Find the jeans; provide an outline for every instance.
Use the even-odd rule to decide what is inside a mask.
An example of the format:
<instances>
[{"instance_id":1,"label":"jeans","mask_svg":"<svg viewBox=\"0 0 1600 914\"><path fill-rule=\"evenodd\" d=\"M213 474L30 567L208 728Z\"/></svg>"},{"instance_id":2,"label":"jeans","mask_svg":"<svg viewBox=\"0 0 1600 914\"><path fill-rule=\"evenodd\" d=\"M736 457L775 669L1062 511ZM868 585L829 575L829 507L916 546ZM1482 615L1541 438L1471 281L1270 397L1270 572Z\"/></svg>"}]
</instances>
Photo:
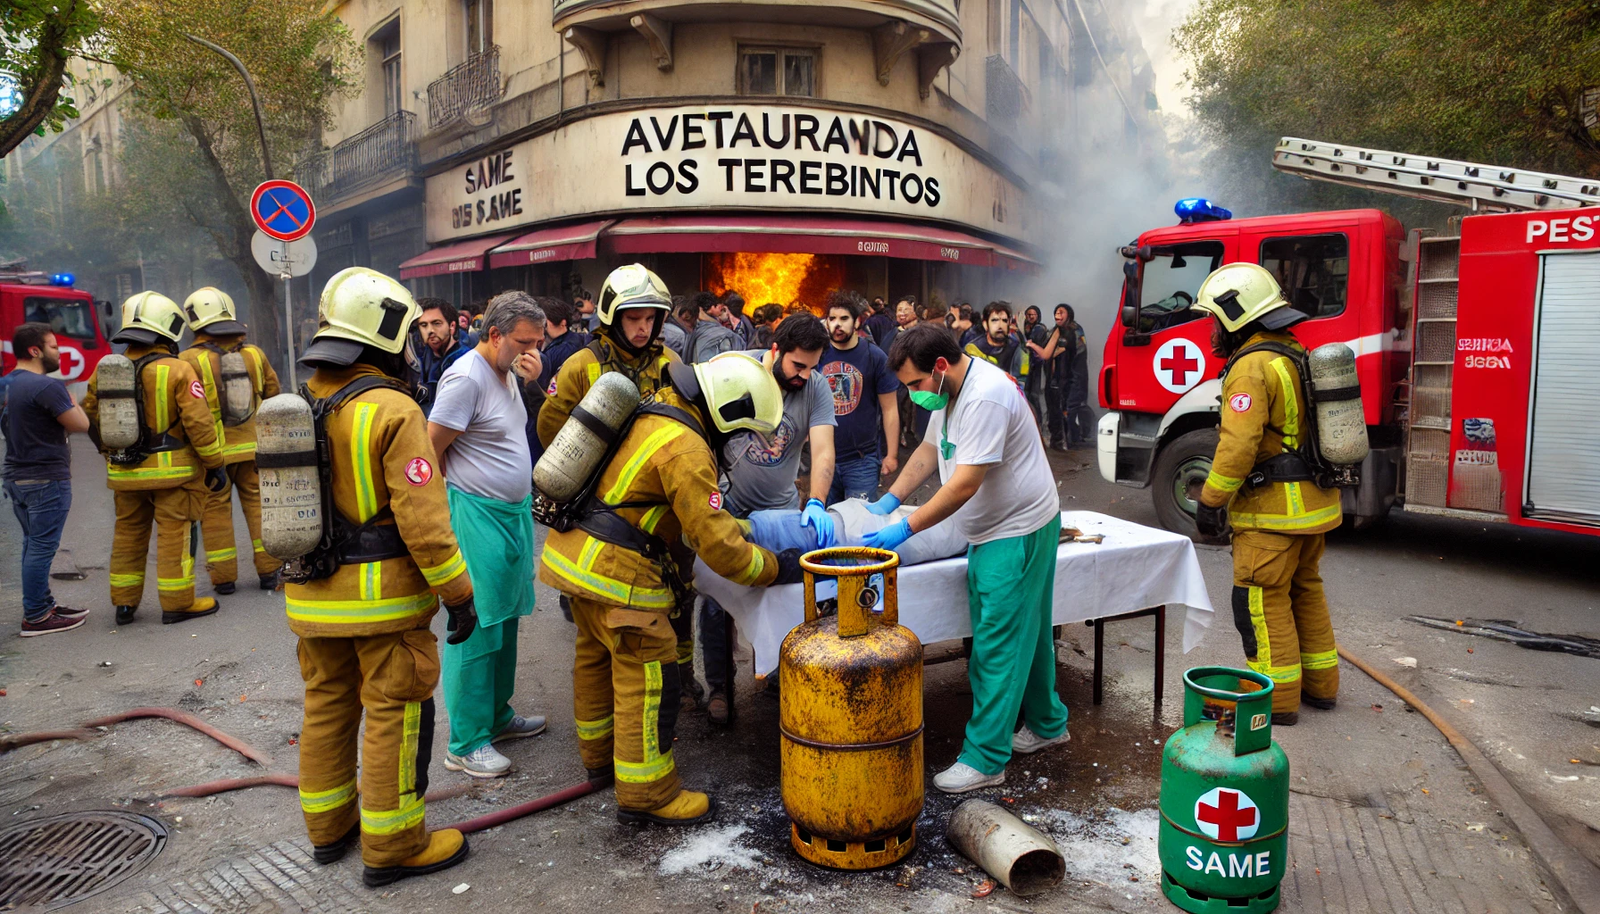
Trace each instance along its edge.
<instances>
[{"instance_id":1,"label":"jeans","mask_svg":"<svg viewBox=\"0 0 1600 914\"><path fill-rule=\"evenodd\" d=\"M703 595L699 617L700 629L700 641L703 657L706 683L712 691L723 691L729 688L731 660L727 626L727 614L713 598Z\"/></svg>"},{"instance_id":2,"label":"jeans","mask_svg":"<svg viewBox=\"0 0 1600 914\"><path fill-rule=\"evenodd\" d=\"M1045 390L1045 397L1049 440L1052 445L1058 444L1065 446L1068 440L1064 411L1065 393L1061 388L1053 386L1047 386Z\"/></svg>"},{"instance_id":3,"label":"jeans","mask_svg":"<svg viewBox=\"0 0 1600 914\"><path fill-rule=\"evenodd\" d=\"M1025 398L1033 413L1036 422L1036 426L1040 429L1042 438L1047 428L1047 415L1048 409L1046 401L1046 391L1044 383L1038 383L1034 386L1025 387Z\"/></svg>"},{"instance_id":4,"label":"jeans","mask_svg":"<svg viewBox=\"0 0 1600 914\"><path fill-rule=\"evenodd\" d=\"M836 463L832 481L825 503L829 505L850 498L875 499L878 489L881 460L877 453L869 453L860 456L841 460Z\"/></svg>"},{"instance_id":5,"label":"jeans","mask_svg":"<svg viewBox=\"0 0 1600 914\"><path fill-rule=\"evenodd\" d=\"M49 583L50 569L59 544L72 501L71 480L29 481L22 483L6 480L4 490L13 503L13 509L24 535L21 564L24 615L25 621L36 622L44 618L56 605Z\"/></svg>"}]
</instances>

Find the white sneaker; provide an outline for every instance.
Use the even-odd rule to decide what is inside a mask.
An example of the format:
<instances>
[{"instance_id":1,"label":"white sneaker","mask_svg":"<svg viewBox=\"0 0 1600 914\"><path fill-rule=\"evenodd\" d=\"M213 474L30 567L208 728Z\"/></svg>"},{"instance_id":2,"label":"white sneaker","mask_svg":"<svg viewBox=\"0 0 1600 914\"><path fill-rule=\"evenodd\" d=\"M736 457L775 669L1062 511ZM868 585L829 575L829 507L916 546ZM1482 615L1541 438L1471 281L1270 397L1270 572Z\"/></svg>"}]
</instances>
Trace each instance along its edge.
<instances>
[{"instance_id":1,"label":"white sneaker","mask_svg":"<svg viewBox=\"0 0 1600 914\"><path fill-rule=\"evenodd\" d=\"M489 743L463 756L459 756L446 752L444 765L447 770L463 772L472 777L481 778L493 778L505 776L511 768L511 761L500 753Z\"/></svg>"},{"instance_id":2,"label":"white sneaker","mask_svg":"<svg viewBox=\"0 0 1600 914\"><path fill-rule=\"evenodd\" d=\"M515 714L510 723L492 738L491 743L496 743L514 739L534 736L545 732L547 727L546 718L542 716L523 717Z\"/></svg>"},{"instance_id":3,"label":"white sneaker","mask_svg":"<svg viewBox=\"0 0 1600 914\"><path fill-rule=\"evenodd\" d=\"M1052 738L1043 738L1032 732L1025 723L1013 736L1012 745L1014 753L1031 754L1050 747L1068 742L1071 734L1065 730L1058 737Z\"/></svg>"},{"instance_id":4,"label":"white sneaker","mask_svg":"<svg viewBox=\"0 0 1600 914\"><path fill-rule=\"evenodd\" d=\"M974 768L959 761L934 777L934 786L944 793L963 793L987 787L1003 785L1005 781L1005 774L1003 770L995 775L986 775Z\"/></svg>"}]
</instances>

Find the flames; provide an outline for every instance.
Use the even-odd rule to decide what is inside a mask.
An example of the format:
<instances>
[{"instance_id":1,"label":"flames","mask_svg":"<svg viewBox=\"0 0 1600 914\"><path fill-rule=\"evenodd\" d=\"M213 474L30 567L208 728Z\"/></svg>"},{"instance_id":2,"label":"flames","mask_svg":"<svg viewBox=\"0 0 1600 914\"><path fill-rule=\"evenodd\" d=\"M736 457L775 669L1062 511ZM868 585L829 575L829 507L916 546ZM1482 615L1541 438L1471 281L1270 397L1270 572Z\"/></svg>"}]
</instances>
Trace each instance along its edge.
<instances>
[{"instance_id":1,"label":"flames","mask_svg":"<svg viewBox=\"0 0 1600 914\"><path fill-rule=\"evenodd\" d=\"M839 258L823 255L783 253L759 253L740 252L707 254L705 261L706 289L721 294L731 289L742 295L746 301L746 313L767 303L779 303L787 309L794 303L820 315L826 294L844 284L844 270Z\"/></svg>"}]
</instances>

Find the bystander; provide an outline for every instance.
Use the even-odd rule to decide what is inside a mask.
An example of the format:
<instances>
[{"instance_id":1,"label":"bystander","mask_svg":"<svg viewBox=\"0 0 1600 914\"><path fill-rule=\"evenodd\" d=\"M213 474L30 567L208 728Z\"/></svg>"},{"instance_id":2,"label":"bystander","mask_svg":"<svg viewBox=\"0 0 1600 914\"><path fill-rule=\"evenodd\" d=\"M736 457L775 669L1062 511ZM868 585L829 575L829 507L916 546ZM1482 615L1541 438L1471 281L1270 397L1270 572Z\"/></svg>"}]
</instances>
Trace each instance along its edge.
<instances>
[{"instance_id":1,"label":"bystander","mask_svg":"<svg viewBox=\"0 0 1600 914\"><path fill-rule=\"evenodd\" d=\"M880 474L888 476L898 469L899 419L896 394L900 387L898 379L888 368L886 356L880 348L857 332L867 302L856 292L836 291L826 301L826 322L830 340L820 370L832 393L836 423L834 446L836 461L832 484L825 498L828 505L847 498L876 498ZM881 420L884 439L890 443L886 452L880 449L879 424Z\"/></svg>"},{"instance_id":2,"label":"bystander","mask_svg":"<svg viewBox=\"0 0 1600 914\"><path fill-rule=\"evenodd\" d=\"M738 337L722 323L727 315L727 305L716 295L710 292L703 291L694 295L692 301L697 313L697 319L685 342L686 360L692 363L705 362L719 354L739 348Z\"/></svg>"}]
</instances>

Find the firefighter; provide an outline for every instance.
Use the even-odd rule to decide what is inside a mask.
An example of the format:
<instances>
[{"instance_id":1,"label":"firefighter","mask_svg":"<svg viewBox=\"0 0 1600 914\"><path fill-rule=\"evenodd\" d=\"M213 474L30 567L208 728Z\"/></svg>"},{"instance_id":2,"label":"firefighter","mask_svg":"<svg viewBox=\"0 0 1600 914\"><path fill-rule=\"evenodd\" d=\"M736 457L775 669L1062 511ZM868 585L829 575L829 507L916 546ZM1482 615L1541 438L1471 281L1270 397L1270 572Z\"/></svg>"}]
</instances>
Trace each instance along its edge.
<instances>
[{"instance_id":1,"label":"firefighter","mask_svg":"<svg viewBox=\"0 0 1600 914\"><path fill-rule=\"evenodd\" d=\"M446 496L422 412L405 382L404 341L421 310L403 285L375 271L358 267L337 272L327 283L319 304L319 329L301 361L316 370L305 387L324 411L333 509L328 522L347 531L331 577L285 585L288 626L299 638L298 657L306 686L304 723L300 735L299 797L318 863L334 863L359 837L368 887L454 866L467 856L468 842L456 829L427 832L424 819L434 722L433 692L440 676L438 645L429 625L442 599L449 615L450 643L466 640L476 625L472 586L450 525Z\"/></svg>"},{"instance_id":2,"label":"firefighter","mask_svg":"<svg viewBox=\"0 0 1600 914\"><path fill-rule=\"evenodd\" d=\"M181 308L169 298L151 290L132 295L124 304L121 328L111 341L126 344L125 357L135 364L135 395L142 400L144 428L136 452L108 453L107 486L114 491L116 522L109 568L110 592L118 625L132 623L143 594L151 524L156 528L156 575L163 625L214 614L219 608L214 597L194 598L193 524L203 516L207 493L222 491L227 485L223 462L223 445L206 402L204 387L190 365L177 357L177 343L187 325ZM90 378L84 404L94 442L100 447L100 373Z\"/></svg>"},{"instance_id":3,"label":"firefighter","mask_svg":"<svg viewBox=\"0 0 1600 914\"><path fill-rule=\"evenodd\" d=\"M708 820L715 814L709 796L682 788L672 750L680 687L675 631L667 617L681 601L685 583L679 576L693 550L719 575L749 587L800 581L799 549L777 555L747 542L737 521L722 508L717 458L730 435L742 430L770 434L782 419L782 396L771 372L747 355L728 354L701 365L670 364L670 383L645 405L608 464L600 468L595 500L579 525L564 533L551 531L543 551L539 580L568 595L578 628L574 674L574 703L581 758L592 780L615 780L619 822L633 824L688 825Z\"/></svg>"},{"instance_id":4,"label":"firefighter","mask_svg":"<svg viewBox=\"0 0 1600 914\"><path fill-rule=\"evenodd\" d=\"M254 411L261 401L281 393L279 380L261 349L245 342L246 327L238 321L232 297L214 287L204 287L192 293L184 303L184 312L195 335L193 344L178 356L192 367L202 382L218 435L222 442L227 485L220 492L209 494L201 524L207 568L215 594L234 594L238 572L232 508L233 490L237 491L251 540L254 566L261 590L273 590L279 587L281 562L267 553L262 547L259 477L255 461L256 435ZM223 356L232 352L241 355L246 375L244 385L225 386ZM249 416L231 424L227 410L235 410L233 416Z\"/></svg>"},{"instance_id":5,"label":"firefighter","mask_svg":"<svg viewBox=\"0 0 1600 914\"><path fill-rule=\"evenodd\" d=\"M1194 308L1213 315L1213 352L1228 360L1223 373L1220 439L1197 509L1197 527L1206 536L1223 536L1231 519L1234 572L1232 610L1250 668L1273 679L1273 722L1293 726L1302 702L1324 710L1335 707L1339 676L1335 641L1318 567L1326 533L1341 524L1340 491L1316 486L1298 449L1305 445L1311 416L1294 359L1261 347L1273 343L1304 351L1289 328L1308 316L1289 306L1272 274L1256 264L1234 263L1217 269L1204 281Z\"/></svg>"}]
</instances>

